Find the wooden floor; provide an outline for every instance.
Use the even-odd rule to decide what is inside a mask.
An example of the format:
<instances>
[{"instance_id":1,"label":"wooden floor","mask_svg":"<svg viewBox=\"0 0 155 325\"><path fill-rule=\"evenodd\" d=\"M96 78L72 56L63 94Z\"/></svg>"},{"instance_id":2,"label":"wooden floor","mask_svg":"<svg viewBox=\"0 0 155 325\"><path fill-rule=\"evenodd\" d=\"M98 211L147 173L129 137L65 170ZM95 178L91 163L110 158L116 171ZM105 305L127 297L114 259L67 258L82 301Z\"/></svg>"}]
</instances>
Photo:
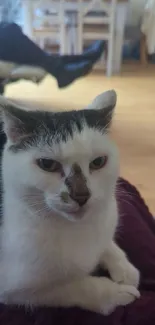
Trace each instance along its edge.
<instances>
[{"instance_id":1,"label":"wooden floor","mask_svg":"<svg viewBox=\"0 0 155 325\"><path fill-rule=\"evenodd\" d=\"M78 81L63 91L58 89L55 80L48 76L39 86L25 81L19 82L8 86L6 95L17 99L33 101L39 103L35 106L41 107L43 102L43 107L47 106L58 109L65 109L81 108L88 104L96 95L108 89L114 88L118 94L118 102L112 130L112 135L119 147L121 158L121 175L136 185L141 192L151 210L155 215L155 67L150 67L142 71L138 66L133 65L124 67L121 77L113 77L108 79L101 74L93 74Z\"/></svg>"}]
</instances>

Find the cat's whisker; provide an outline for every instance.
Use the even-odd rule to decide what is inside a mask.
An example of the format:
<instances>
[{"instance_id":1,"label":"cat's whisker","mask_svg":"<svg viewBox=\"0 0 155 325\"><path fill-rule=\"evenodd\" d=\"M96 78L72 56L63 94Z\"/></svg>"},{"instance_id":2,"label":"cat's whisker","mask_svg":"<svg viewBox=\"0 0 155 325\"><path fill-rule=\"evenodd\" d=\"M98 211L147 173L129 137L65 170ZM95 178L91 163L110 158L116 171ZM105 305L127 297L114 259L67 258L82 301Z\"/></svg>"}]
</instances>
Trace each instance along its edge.
<instances>
[{"instance_id":1,"label":"cat's whisker","mask_svg":"<svg viewBox=\"0 0 155 325\"><path fill-rule=\"evenodd\" d=\"M21 196L21 199L28 201L30 201L36 199L40 200L41 198L41 196L39 195L25 195Z\"/></svg>"},{"instance_id":2,"label":"cat's whisker","mask_svg":"<svg viewBox=\"0 0 155 325\"><path fill-rule=\"evenodd\" d=\"M117 190L120 191L122 192L120 193L127 194L132 197L137 197L137 194L132 192L133 193L131 193L125 189L120 188L120 187L123 183L123 181L119 180L116 187L116 192Z\"/></svg>"},{"instance_id":3,"label":"cat's whisker","mask_svg":"<svg viewBox=\"0 0 155 325\"><path fill-rule=\"evenodd\" d=\"M41 203L42 202L39 197L29 198L24 198L26 197L22 198L22 200L28 204L33 204L35 202Z\"/></svg>"},{"instance_id":4,"label":"cat's whisker","mask_svg":"<svg viewBox=\"0 0 155 325\"><path fill-rule=\"evenodd\" d=\"M129 205L132 206L133 206L131 202L127 200L126 201L123 197L121 200L121 204L123 201L124 203ZM119 207L119 202L118 205Z\"/></svg>"},{"instance_id":5,"label":"cat's whisker","mask_svg":"<svg viewBox=\"0 0 155 325\"><path fill-rule=\"evenodd\" d=\"M44 214L44 213L47 214L50 212L51 212L49 208L47 207L48 208L43 207L40 209L35 210L37 209L33 209L31 210L32 207L30 206L28 206L28 210L32 212L34 216L35 215L40 215L41 213Z\"/></svg>"},{"instance_id":6,"label":"cat's whisker","mask_svg":"<svg viewBox=\"0 0 155 325\"><path fill-rule=\"evenodd\" d=\"M28 204L29 207L38 207L40 203L41 207L42 205L43 204L38 202L36 203Z\"/></svg>"},{"instance_id":7,"label":"cat's whisker","mask_svg":"<svg viewBox=\"0 0 155 325\"><path fill-rule=\"evenodd\" d=\"M126 202L133 202L134 201L134 197L133 197L125 192L126 193L121 192L117 192L116 195L118 198L118 199L122 200L122 197L124 199L125 197L128 201Z\"/></svg>"}]
</instances>

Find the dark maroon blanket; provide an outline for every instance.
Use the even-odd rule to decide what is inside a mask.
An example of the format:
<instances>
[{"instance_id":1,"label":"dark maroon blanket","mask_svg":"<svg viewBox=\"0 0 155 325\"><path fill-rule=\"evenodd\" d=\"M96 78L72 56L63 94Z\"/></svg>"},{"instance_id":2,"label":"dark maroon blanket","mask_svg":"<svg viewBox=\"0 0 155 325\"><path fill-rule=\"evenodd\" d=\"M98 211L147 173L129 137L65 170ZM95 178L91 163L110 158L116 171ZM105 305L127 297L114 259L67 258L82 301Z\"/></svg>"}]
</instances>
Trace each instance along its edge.
<instances>
[{"instance_id":1,"label":"dark maroon blanket","mask_svg":"<svg viewBox=\"0 0 155 325\"><path fill-rule=\"evenodd\" d=\"M75 308L69 309L64 309L42 308L28 311L21 307L11 307L0 305L0 325L84 325L155 325L155 222L147 207L137 191L134 187L124 180L120 180L118 185L119 191L118 197L120 214L121 218L117 234L117 240L119 244L126 252L131 261L141 272L141 285L140 283L141 298L130 305L118 308L114 313L107 317L97 314Z\"/></svg>"}]
</instances>

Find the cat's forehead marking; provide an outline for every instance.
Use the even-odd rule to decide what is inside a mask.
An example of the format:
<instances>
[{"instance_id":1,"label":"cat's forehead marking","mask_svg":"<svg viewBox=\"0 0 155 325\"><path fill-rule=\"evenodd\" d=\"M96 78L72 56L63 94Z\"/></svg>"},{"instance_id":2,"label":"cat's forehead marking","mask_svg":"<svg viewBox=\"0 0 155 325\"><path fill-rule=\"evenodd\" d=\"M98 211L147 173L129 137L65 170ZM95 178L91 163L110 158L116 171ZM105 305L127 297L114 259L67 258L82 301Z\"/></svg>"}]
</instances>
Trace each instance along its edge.
<instances>
[{"instance_id":1,"label":"cat's forehead marking","mask_svg":"<svg viewBox=\"0 0 155 325\"><path fill-rule=\"evenodd\" d=\"M103 113L101 117L101 115L98 111L92 110L79 110L81 111L58 112L54 113L50 112L29 112L29 119L22 117L23 122L27 127L29 134L20 139L19 143L14 144L10 148L12 151L17 152L20 150L26 150L28 148L40 145L43 146L47 144L51 146L55 143L66 142L70 139L74 139L73 138L75 134L79 134L87 127L90 129L101 131L102 134L105 126L106 129L107 121L107 115L104 119Z\"/></svg>"}]
</instances>

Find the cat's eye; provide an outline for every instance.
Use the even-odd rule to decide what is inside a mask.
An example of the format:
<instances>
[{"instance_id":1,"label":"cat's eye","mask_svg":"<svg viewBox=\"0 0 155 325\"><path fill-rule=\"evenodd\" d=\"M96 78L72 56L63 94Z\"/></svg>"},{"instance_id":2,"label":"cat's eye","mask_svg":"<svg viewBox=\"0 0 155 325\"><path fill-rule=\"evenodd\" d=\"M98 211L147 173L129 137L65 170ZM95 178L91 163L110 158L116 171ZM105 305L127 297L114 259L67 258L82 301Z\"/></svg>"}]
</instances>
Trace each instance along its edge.
<instances>
[{"instance_id":1,"label":"cat's eye","mask_svg":"<svg viewBox=\"0 0 155 325\"><path fill-rule=\"evenodd\" d=\"M45 171L50 172L57 172L61 171L62 167L61 169L61 164L58 162L54 160L45 158L39 158L41 159L37 159L37 161L36 161L38 166Z\"/></svg>"},{"instance_id":2,"label":"cat's eye","mask_svg":"<svg viewBox=\"0 0 155 325\"><path fill-rule=\"evenodd\" d=\"M108 160L107 156L101 156L103 157L98 157L92 161L89 165L89 167L91 170L95 170L103 168L106 164L107 162L107 158Z\"/></svg>"}]
</instances>

